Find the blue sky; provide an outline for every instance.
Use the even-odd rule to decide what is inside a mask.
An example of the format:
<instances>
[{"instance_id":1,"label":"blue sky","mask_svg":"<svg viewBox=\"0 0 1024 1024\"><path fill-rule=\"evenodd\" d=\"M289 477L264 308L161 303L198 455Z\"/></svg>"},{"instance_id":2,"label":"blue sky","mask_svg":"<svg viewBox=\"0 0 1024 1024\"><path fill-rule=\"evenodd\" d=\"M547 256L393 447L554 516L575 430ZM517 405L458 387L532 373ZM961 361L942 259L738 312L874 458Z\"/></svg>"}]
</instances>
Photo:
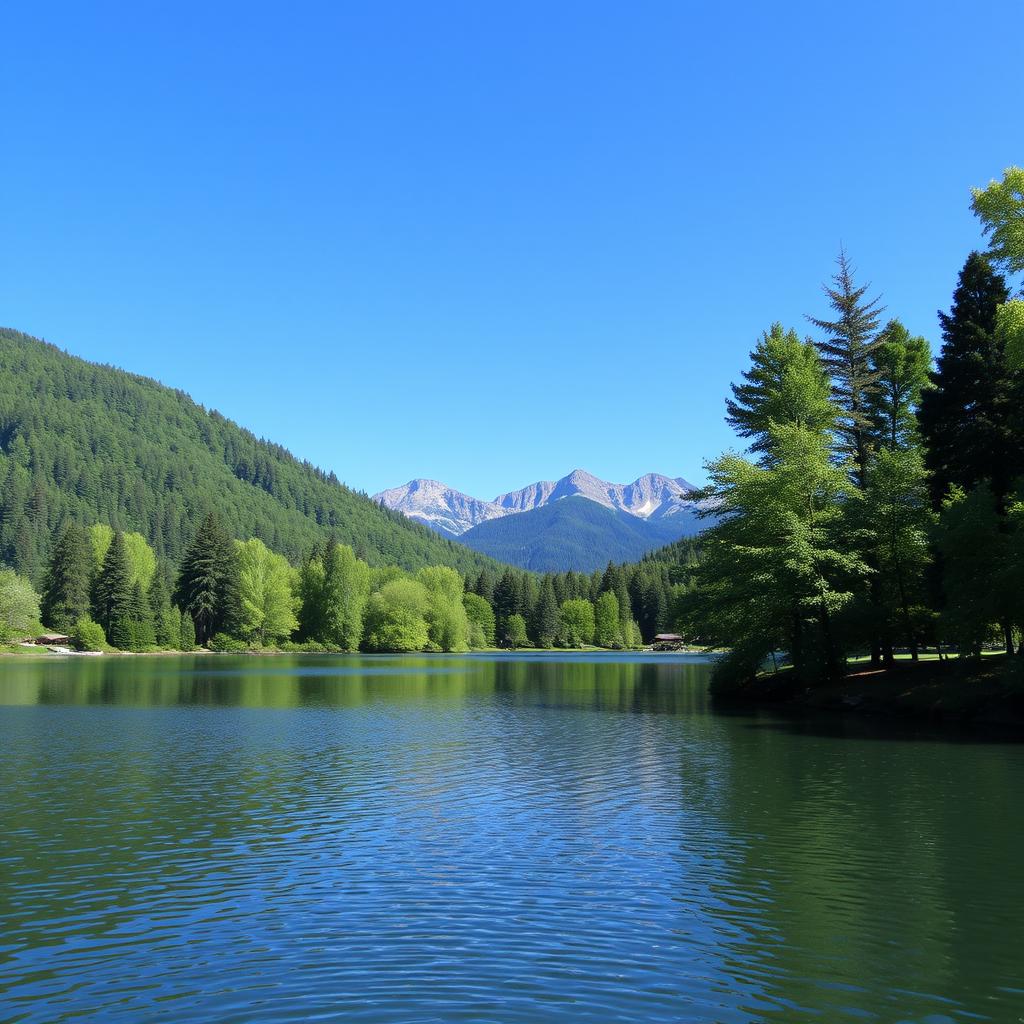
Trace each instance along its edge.
<instances>
[{"instance_id":1,"label":"blue sky","mask_svg":"<svg viewBox=\"0 0 1024 1024\"><path fill-rule=\"evenodd\" d=\"M621 482L651 470L700 480L702 462L734 443L722 420L724 395L762 329L777 319L806 331L805 313L825 313L821 291L841 241L895 316L933 340L964 257L981 243L968 192L1023 159L1018 4L725 5L645 2L382 3L8 4L0 16L4 156L0 166L0 321L82 355L156 377L370 492L422 475L484 497L580 467Z\"/></svg>"}]
</instances>

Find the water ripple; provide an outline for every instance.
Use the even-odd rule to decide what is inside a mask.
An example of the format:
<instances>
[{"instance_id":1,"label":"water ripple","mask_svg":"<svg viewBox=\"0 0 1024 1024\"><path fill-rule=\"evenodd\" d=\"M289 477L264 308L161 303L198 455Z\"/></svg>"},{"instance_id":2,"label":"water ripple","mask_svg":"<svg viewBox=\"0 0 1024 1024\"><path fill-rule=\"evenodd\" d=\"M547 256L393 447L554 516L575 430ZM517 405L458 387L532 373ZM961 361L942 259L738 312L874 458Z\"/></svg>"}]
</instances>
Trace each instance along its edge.
<instances>
[{"instance_id":1,"label":"water ripple","mask_svg":"<svg viewBox=\"0 0 1024 1024\"><path fill-rule=\"evenodd\" d=\"M1024 1013L1020 794L1024 780L1023 752L1013 747L873 742L753 727L744 718L717 718L704 706L705 668L682 659L657 661L466 658L357 662L218 662L214 673L194 659L32 669L38 675L0 679L0 716L3 831L0 837L0 1021L51 1021L658 1022L1013 1020Z\"/></svg>"}]
</instances>

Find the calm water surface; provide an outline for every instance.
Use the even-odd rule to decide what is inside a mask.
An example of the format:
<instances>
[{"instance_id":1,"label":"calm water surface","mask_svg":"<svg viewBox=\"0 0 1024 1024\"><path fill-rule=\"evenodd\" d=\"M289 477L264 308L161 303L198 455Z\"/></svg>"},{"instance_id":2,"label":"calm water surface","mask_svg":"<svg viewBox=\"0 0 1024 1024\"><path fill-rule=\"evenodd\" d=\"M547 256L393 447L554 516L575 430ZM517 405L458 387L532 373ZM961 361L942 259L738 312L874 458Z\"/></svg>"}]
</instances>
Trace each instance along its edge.
<instances>
[{"instance_id":1,"label":"calm water surface","mask_svg":"<svg viewBox=\"0 0 1024 1024\"><path fill-rule=\"evenodd\" d=\"M410 658L127 658L0 662L0 1021L702 1022L771 1021L1016 1022L1024 1018L1024 746L868 732L838 734L831 724L714 714L705 701L707 665L684 657L435 657Z\"/></svg>"}]
</instances>

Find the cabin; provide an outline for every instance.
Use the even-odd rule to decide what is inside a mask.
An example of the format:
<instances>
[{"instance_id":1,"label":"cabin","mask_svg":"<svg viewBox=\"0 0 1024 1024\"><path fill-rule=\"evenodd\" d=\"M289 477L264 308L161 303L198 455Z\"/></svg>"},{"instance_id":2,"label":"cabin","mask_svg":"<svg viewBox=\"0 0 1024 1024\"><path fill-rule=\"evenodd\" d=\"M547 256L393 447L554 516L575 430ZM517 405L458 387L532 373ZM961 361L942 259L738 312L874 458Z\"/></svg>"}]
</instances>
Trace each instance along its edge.
<instances>
[{"instance_id":1,"label":"cabin","mask_svg":"<svg viewBox=\"0 0 1024 1024\"><path fill-rule=\"evenodd\" d=\"M678 649L684 646L684 640L681 635L668 633L664 633L655 635L652 645L653 649L658 650L673 650Z\"/></svg>"},{"instance_id":2,"label":"cabin","mask_svg":"<svg viewBox=\"0 0 1024 1024\"><path fill-rule=\"evenodd\" d=\"M33 639L28 642L38 646L62 646L70 644L72 639L70 636L56 633L47 633Z\"/></svg>"}]
</instances>

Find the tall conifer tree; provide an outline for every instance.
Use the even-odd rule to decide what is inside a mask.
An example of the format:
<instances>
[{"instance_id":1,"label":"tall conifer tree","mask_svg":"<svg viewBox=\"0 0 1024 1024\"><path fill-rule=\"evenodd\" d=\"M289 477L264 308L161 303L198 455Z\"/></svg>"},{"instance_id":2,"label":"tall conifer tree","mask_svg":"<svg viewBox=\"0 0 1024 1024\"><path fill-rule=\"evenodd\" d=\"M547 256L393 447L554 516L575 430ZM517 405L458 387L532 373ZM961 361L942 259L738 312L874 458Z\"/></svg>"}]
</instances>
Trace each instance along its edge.
<instances>
[{"instance_id":1,"label":"tall conifer tree","mask_svg":"<svg viewBox=\"0 0 1024 1024\"><path fill-rule=\"evenodd\" d=\"M865 488L871 448L869 406L877 386L878 372L872 368L872 358L881 343L878 331L882 308L878 299L866 300L867 287L854 284L854 270L845 250L841 250L837 260L838 268L831 285L825 285L824 290L836 315L834 320L808 317L826 336L815 344L832 379L834 400L840 411L837 427L840 440L840 450L852 459L852 478L859 488Z\"/></svg>"},{"instance_id":2,"label":"tall conifer tree","mask_svg":"<svg viewBox=\"0 0 1024 1024\"><path fill-rule=\"evenodd\" d=\"M114 534L106 553L94 587L94 617L104 629L108 640L114 647L125 648L131 646L132 636L130 625L133 609L133 598L130 566L122 532L118 530Z\"/></svg>"},{"instance_id":3,"label":"tall conifer tree","mask_svg":"<svg viewBox=\"0 0 1024 1024\"><path fill-rule=\"evenodd\" d=\"M202 522L182 561L174 597L182 609L194 620L197 642L203 646L216 632L229 632L236 627L238 618L238 582L237 559L234 543L213 513L208 513Z\"/></svg>"},{"instance_id":4,"label":"tall conifer tree","mask_svg":"<svg viewBox=\"0 0 1024 1024\"><path fill-rule=\"evenodd\" d=\"M77 524L68 521L54 546L44 582L42 597L42 616L44 623L52 628L64 631L70 631L79 619L90 614L90 600L91 552L86 532Z\"/></svg>"},{"instance_id":5,"label":"tall conifer tree","mask_svg":"<svg viewBox=\"0 0 1024 1024\"><path fill-rule=\"evenodd\" d=\"M930 486L933 504L938 509L953 485L968 490L983 481L989 481L998 503L1004 499L1015 477L1021 472L1021 443L1014 430L1015 404L1015 384L1005 362L1005 354L996 337L997 309L1010 295L1004 278L993 270L989 258L974 251L961 270L950 313L939 313L943 344L932 379L934 386L923 395L919 419L926 448L926 465L930 472Z\"/></svg>"}]
</instances>

